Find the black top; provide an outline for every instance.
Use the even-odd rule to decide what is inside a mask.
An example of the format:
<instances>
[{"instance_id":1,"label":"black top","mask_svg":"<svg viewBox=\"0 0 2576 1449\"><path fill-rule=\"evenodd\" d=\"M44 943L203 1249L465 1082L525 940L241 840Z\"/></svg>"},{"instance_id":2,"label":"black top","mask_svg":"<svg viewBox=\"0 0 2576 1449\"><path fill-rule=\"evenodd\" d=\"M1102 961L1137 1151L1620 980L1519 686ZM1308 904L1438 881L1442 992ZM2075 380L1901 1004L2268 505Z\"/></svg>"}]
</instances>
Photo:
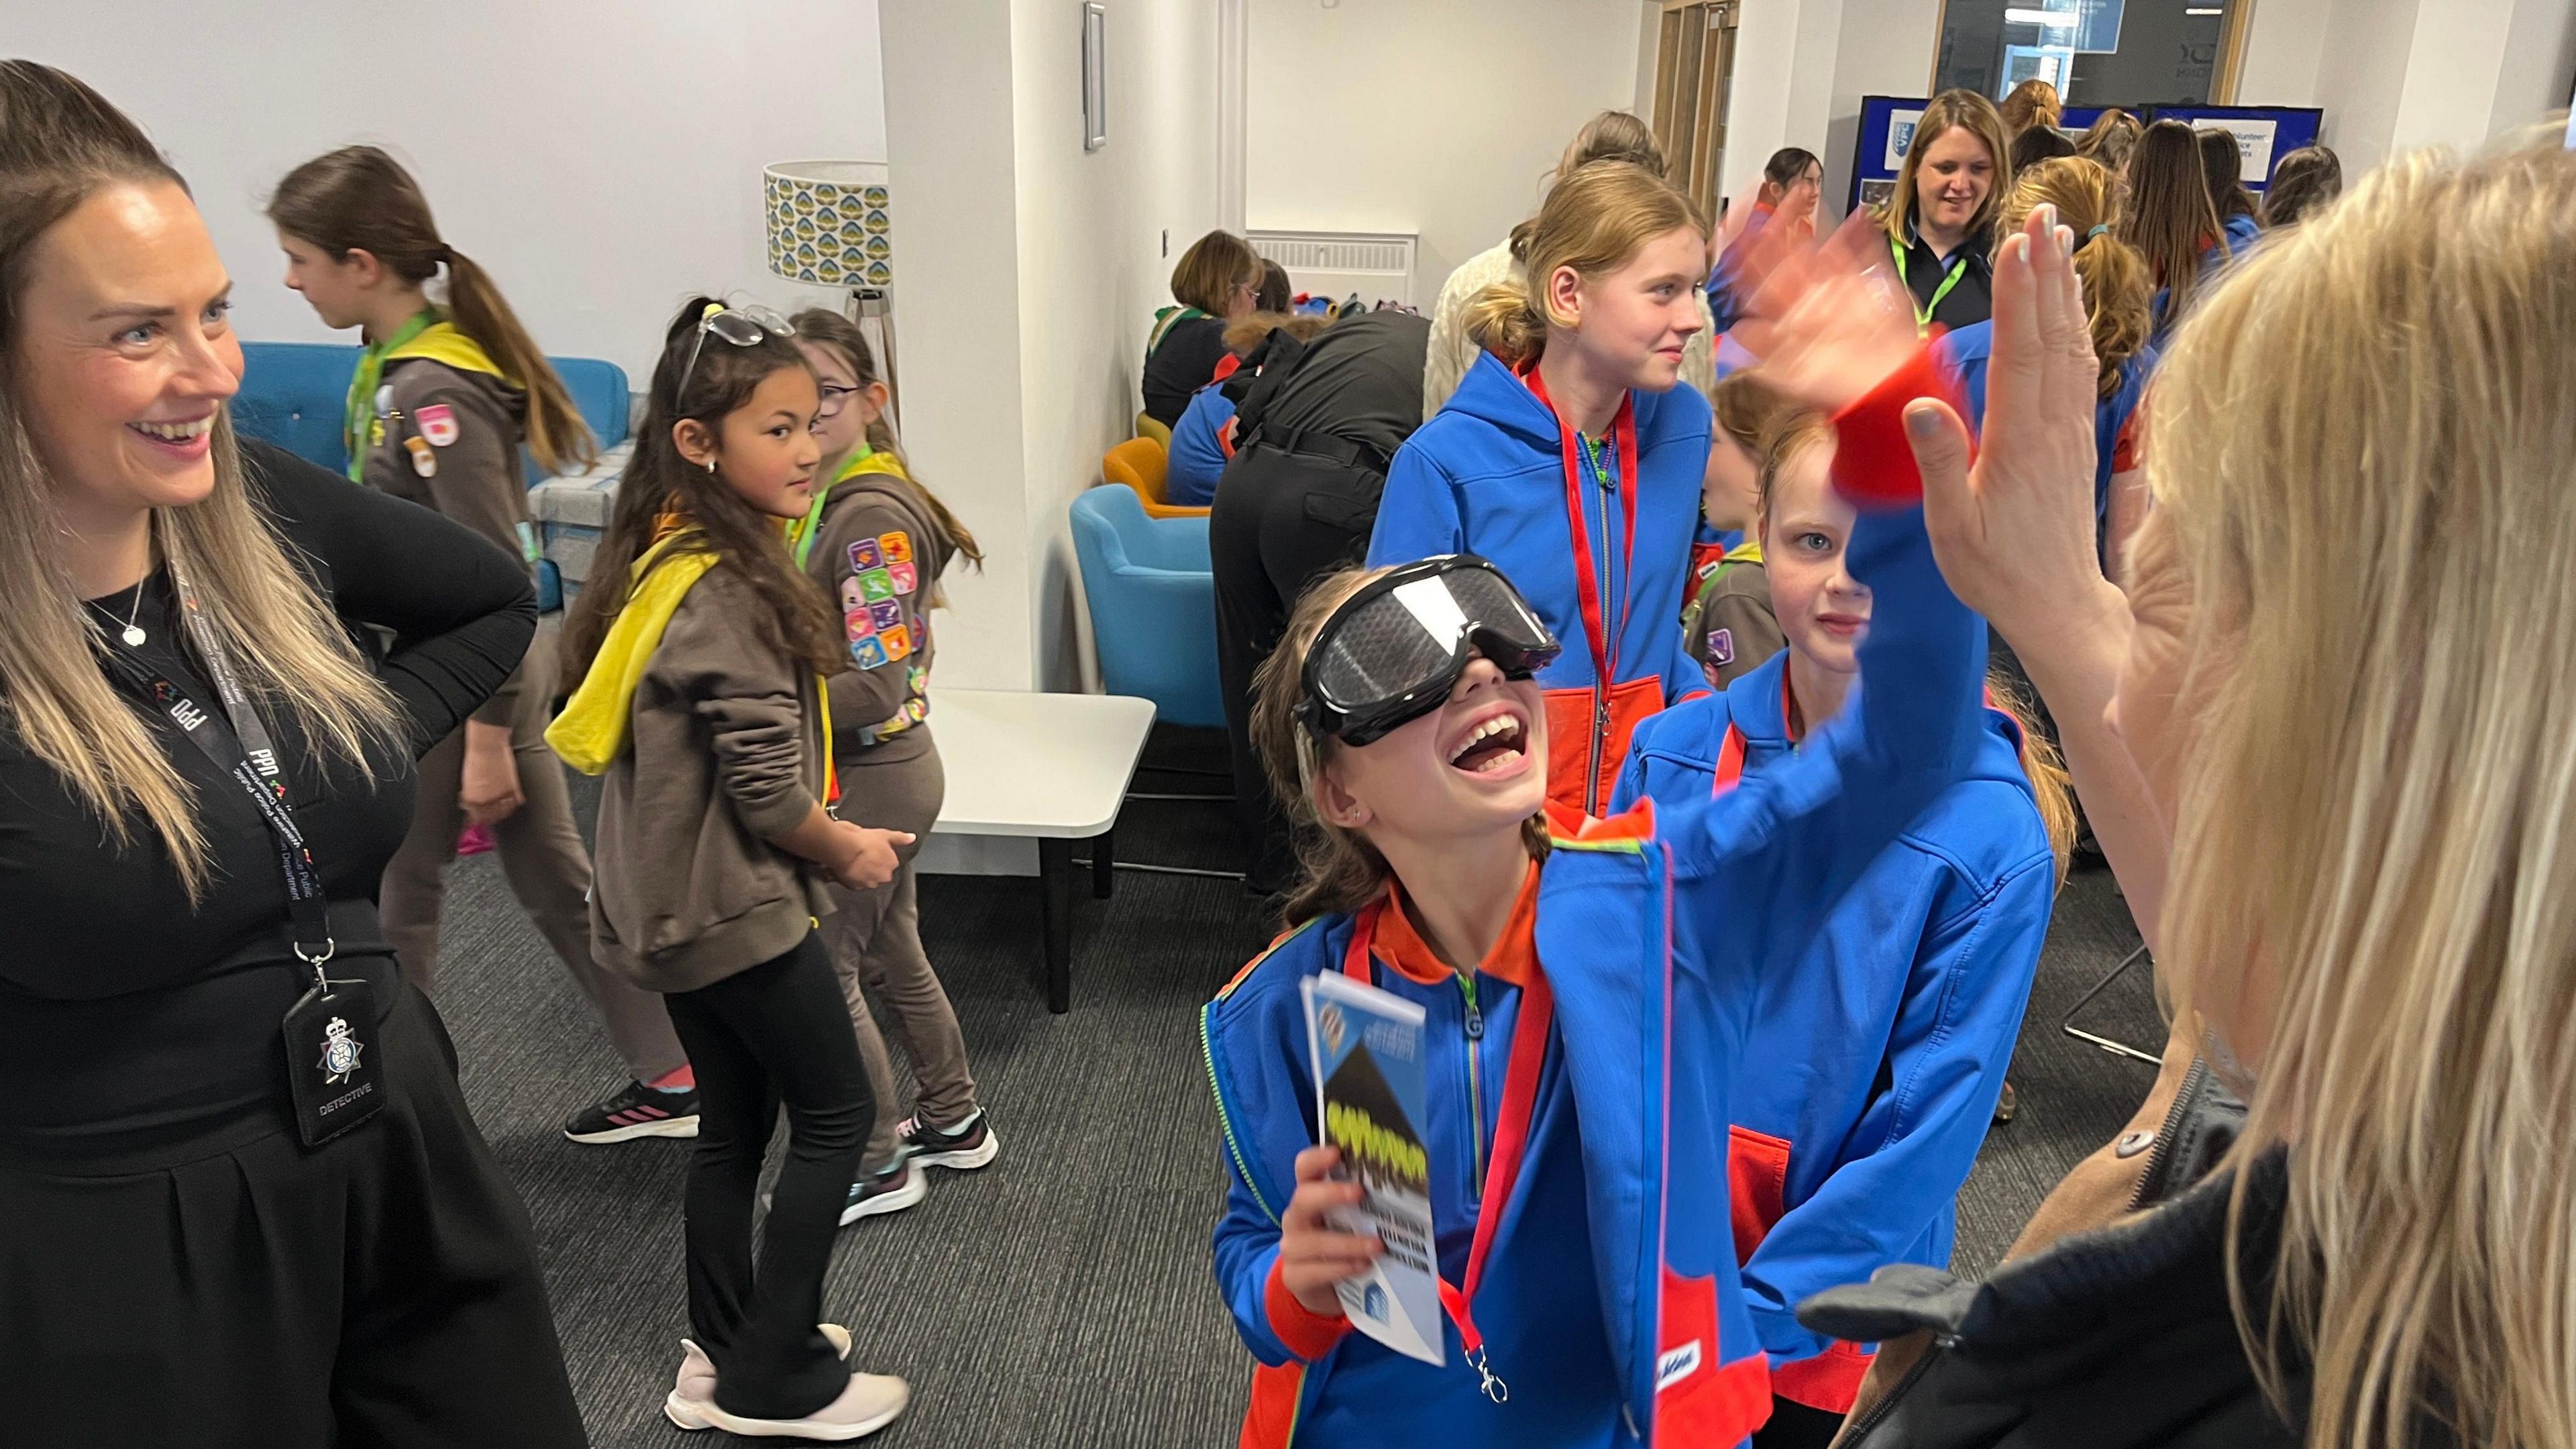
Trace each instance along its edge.
<instances>
[{"instance_id":1,"label":"black top","mask_svg":"<svg viewBox=\"0 0 2576 1449\"><path fill-rule=\"evenodd\" d=\"M1205 316L1174 321L1158 346L1147 356L1142 373L1142 394L1145 413L1167 426L1176 425L1194 393L1214 379L1215 370L1227 354L1223 338L1228 323L1223 319Z\"/></svg>"},{"instance_id":2,"label":"black top","mask_svg":"<svg viewBox=\"0 0 2576 1449\"><path fill-rule=\"evenodd\" d=\"M202 902L192 905L157 834L136 815L133 844L115 850L60 778L0 725L0 1101L0 1161L24 1165L122 1156L178 1141L255 1136L282 1123L286 1086L279 1021L312 979L288 954L286 893L269 836L254 805L158 712L137 709L191 787L216 873ZM511 556L459 525L264 445L242 445L251 495L345 622L388 630L393 640L377 669L409 719L413 758L454 729L512 672L533 635L535 610L526 575ZM408 827L413 787L411 758L381 759L374 781L307 748L291 714L267 719L294 791L292 806L324 876L339 953L330 973L374 980L381 1012L396 995L391 958L373 918L378 879ZM158 568L136 589L93 602L120 623L136 610L147 639L134 653L204 705L219 699L182 635L166 570Z\"/></svg>"},{"instance_id":3,"label":"black top","mask_svg":"<svg viewBox=\"0 0 2576 1449\"><path fill-rule=\"evenodd\" d=\"M1903 281L1914 296L1918 313L1926 306L1931 306L1930 322L1951 330L1990 320L1992 308L1992 263L1980 237L1971 235L1945 260L1909 226L1910 245L1901 251ZM1954 267L1960 275L1936 306L1931 303Z\"/></svg>"},{"instance_id":4,"label":"black top","mask_svg":"<svg viewBox=\"0 0 2576 1449\"><path fill-rule=\"evenodd\" d=\"M1258 440L1296 452L1299 441L1330 436L1372 452L1379 472L1423 420L1422 374L1425 367L1431 323L1418 315L1390 310L1361 314L1333 324L1303 347L1302 352L1267 364L1243 400L1237 446ZM1274 334L1273 347L1288 341L1283 334Z\"/></svg>"}]
</instances>

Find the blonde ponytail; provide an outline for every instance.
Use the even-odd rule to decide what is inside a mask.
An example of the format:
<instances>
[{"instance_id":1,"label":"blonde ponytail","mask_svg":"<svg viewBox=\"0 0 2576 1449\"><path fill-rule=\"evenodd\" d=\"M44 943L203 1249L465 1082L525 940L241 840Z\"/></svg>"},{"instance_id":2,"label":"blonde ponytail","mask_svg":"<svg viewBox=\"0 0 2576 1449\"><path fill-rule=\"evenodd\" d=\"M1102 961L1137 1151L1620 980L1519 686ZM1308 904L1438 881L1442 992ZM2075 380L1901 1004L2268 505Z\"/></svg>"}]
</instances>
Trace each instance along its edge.
<instances>
[{"instance_id":1,"label":"blonde ponytail","mask_svg":"<svg viewBox=\"0 0 2576 1449\"><path fill-rule=\"evenodd\" d=\"M1656 171L1623 159L1587 163L1557 181L1537 215L1514 228L1510 250L1521 267L1521 277L1490 286L1469 301L1464 320L1465 333L1479 346L1515 368L1534 363L1543 355L1549 326L1572 324L1554 316L1545 303L1550 278L1568 266L1587 280L1623 267L1656 237L1686 226L1706 237L1708 226L1691 200Z\"/></svg>"}]
</instances>

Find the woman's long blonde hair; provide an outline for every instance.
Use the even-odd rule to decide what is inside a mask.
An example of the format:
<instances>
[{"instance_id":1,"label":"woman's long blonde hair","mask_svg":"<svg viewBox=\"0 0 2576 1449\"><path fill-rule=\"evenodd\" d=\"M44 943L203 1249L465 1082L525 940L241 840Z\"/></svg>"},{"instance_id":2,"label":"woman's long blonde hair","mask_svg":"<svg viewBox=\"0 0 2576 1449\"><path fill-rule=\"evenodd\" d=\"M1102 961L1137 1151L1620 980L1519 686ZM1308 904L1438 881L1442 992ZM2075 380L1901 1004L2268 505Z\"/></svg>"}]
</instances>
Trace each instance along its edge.
<instances>
[{"instance_id":1,"label":"woman's long blonde hair","mask_svg":"<svg viewBox=\"0 0 2576 1449\"><path fill-rule=\"evenodd\" d=\"M1617 270L1655 238L1682 227L1696 228L1705 239L1707 224L1689 198L1658 173L1630 161L1604 160L1583 165L1552 187L1538 214L1514 230L1511 251L1521 266L1521 276L1489 286L1468 301L1463 327L1472 342L1513 367L1535 362L1543 355L1549 324L1571 325L1553 313L1548 281L1560 267L1571 267L1586 279Z\"/></svg>"},{"instance_id":2,"label":"woman's long blonde hair","mask_svg":"<svg viewBox=\"0 0 2576 1449\"><path fill-rule=\"evenodd\" d=\"M2402 157L2245 264L2247 283L2216 290L2181 325L2151 399L2150 490L2195 601L2181 653L2195 664L2180 695L2192 732L2180 786L2161 962L2174 1005L2248 1050L2252 1113L2235 1162L2289 1146L2278 1275L2266 1302L2235 1285L2250 1350L2277 1394L2289 1362L2313 1365L2310 1445L2398 1449L2436 1418L2464 1445L2562 1449L2576 1442L2576 578L2576 368L2576 160L2551 140L2464 163L2438 153Z\"/></svg>"},{"instance_id":3,"label":"woman's long blonde hair","mask_svg":"<svg viewBox=\"0 0 2576 1449\"><path fill-rule=\"evenodd\" d=\"M77 78L30 61L0 61L0 620L0 707L22 746L60 774L72 795L100 819L107 842L121 850L136 842L137 815L166 849L191 897L201 897L213 872L191 790L132 703L110 684L98 658L79 587L64 567L53 479L41 459L22 400L19 318L33 252L41 237L94 193L114 185L186 185L135 124ZM210 442L215 489L195 506L155 510L151 525L155 555L186 572L253 706L266 718L289 718L315 747L369 776L405 741L395 700L363 664L331 608L289 559L286 547L252 506L228 416L220 413Z\"/></svg>"},{"instance_id":4,"label":"woman's long blonde hair","mask_svg":"<svg viewBox=\"0 0 2576 1449\"><path fill-rule=\"evenodd\" d=\"M2047 160L2018 174L2000 210L1995 234L2007 237L2019 230L2039 204L2056 205L2060 221L2076 235L2075 269L2083 287L2093 351L2098 367L2097 396L2107 399L2119 390L2124 363L2145 349L2153 330L2151 303L2153 288L2146 259L2118 235L2118 187L2105 167L2079 156Z\"/></svg>"}]
</instances>

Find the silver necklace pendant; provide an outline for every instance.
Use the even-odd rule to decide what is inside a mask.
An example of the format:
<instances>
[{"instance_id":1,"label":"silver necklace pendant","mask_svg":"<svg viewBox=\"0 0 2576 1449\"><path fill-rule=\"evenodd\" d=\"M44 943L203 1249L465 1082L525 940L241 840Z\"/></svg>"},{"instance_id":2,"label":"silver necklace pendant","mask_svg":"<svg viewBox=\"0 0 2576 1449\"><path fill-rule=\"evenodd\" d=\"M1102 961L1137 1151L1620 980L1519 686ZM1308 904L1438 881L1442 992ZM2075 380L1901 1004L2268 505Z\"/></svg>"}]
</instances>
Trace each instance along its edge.
<instances>
[{"instance_id":1,"label":"silver necklace pendant","mask_svg":"<svg viewBox=\"0 0 2576 1449\"><path fill-rule=\"evenodd\" d=\"M146 641L146 632L137 625L129 624L122 631L121 638L127 647L141 647Z\"/></svg>"}]
</instances>

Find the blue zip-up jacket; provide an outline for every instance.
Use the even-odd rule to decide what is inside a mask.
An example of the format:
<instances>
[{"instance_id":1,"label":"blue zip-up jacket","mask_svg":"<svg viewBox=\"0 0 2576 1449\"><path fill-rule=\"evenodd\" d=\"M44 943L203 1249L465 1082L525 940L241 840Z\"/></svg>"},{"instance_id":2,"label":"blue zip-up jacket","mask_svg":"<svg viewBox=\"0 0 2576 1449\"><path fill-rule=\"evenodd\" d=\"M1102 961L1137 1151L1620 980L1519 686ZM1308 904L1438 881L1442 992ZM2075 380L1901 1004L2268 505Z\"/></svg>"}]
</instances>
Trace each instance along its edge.
<instances>
[{"instance_id":1,"label":"blue zip-up jacket","mask_svg":"<svg viewBox=\"0 0 2576 1449\"><path fill-rule=\"evenodd\" d=\"M1602 814L1636 722L1707 687L1677 628L1710 445L1711 408L1694 387L1634 393L1638 480L1617 478L1616 448L1602 450L1619 490L1635 489L1634 559L1621 558L1627 523L1619 494L1587 479L1580 492L1604 624L1615 640L1610 680L1598 679L1578 600L1559 422L1523 380L1489 354L1479 354L1457 392L1395 453L1365 561L1370 568L1443 554L1472 551L1497 564L1563 643L1559 659L1540 675L1551 723L1550 799L1591 814Z\"/></svg>"},{"instance_id":2,"label":"blue zip-up jacket","mask_svg":"<svg viewBox=\"0 0 2576 1449\"><path fill-rule=\"evenodd\" d=\"M2107 508L2118 440L2142 403L2150 379L2160 357L2152 343L2120 364L2120 383L2110 398L2097 400L2096 415L2097 460L2095 481L2098 535L2107 522ZM1965 419L1973 435L1982 433L1992 341L1992 322L1982 322L1944 334L1935 345L1935 355L1958 375L1968 404Z\"/></svg>"},{"instance_id":3,"label":"blue zip-up jacket","mask_svg":"<svg viewBox=\"0 0 2576 1449\"><path fill-rule=\"evenodd\" d=\"M1949 787L1871 862L1792 973L1764 979L1732 1095L1734 1223L1749 1309L1781 1396L1831 1413L1849 1410L1869 1356L1800 1327L1793 1312L1802 1299L1902 1261L1946 1268L1954 1235L1954 1203L1986 1134L2028 998L2055 897L2055 860L2018 752L2020 731L2006 715L1988 710L1970 775ZM1730 725L1742 732L1745 780L1793 756L1784 721L1785 650L1717 695L1678 706L1640 728L1618 790L1621 808L1648 797L1665 813L1710 797Z\"/></svg>"},{"instance_id":4,"label":"blue zip-up jacket","mask_svg":"<svg viewBox=\"0 0 2576 1449\"><path fill-rule=\"evenodd\" d=\"M1532 938L1556 1011L1522 1165L1472 1309L1509 1403L1489 1404L1452 1328L1446 1328L1447 1366L1433 1369L1351 1333L1325 1330L1272 1283L1296 1154L1317 1139L1299 981L1344 966L1355 923L1345 914L1313 921L1249 965L1203 1013L1202 1039L1231 1178L1226 1211L1214 1234L1215 1276L1258 1367L1241 1443L1247 1446L1695 1446L1736 1444L1767 1416L1770 1390L1746 1307L1729 1222L1729 1095L1761 981L1792 972L1834 902L1900 830L1974 764L1986 631L1940 582L1917 508L1864 515L1854 534L1852 570L1883 599L1862 659L1876 681L1807 748L1717 799L1595 823L1552 808L1556 845L1542 869ZM1426 1077L1438 1085L1425 1128L1441 1271L1461 1282L1476 1222L1479 1144L1493 1141L1520 990L1493 976L1429 986L1373 966L1374 983L1423 1004L1428 1014ZM1466 1031L1469 989L1482 1016L1479 1036Z\"/></svg>"},{"instance_id":5,"label":"blue zip-up jacket","mask_svg":"<svg viewBox=\"0 0 2576 1449\"><path fill-rule=\"evenodd\" d=\"M1212 383L1198 390L1172 429L1165 483L1165 502L1175 505L1210 506L1221 475L1230 456L1218 438L1225 424L1234 418L1238 406L1224 394L1223 383Z\"/></svg>"}]
</instances>

